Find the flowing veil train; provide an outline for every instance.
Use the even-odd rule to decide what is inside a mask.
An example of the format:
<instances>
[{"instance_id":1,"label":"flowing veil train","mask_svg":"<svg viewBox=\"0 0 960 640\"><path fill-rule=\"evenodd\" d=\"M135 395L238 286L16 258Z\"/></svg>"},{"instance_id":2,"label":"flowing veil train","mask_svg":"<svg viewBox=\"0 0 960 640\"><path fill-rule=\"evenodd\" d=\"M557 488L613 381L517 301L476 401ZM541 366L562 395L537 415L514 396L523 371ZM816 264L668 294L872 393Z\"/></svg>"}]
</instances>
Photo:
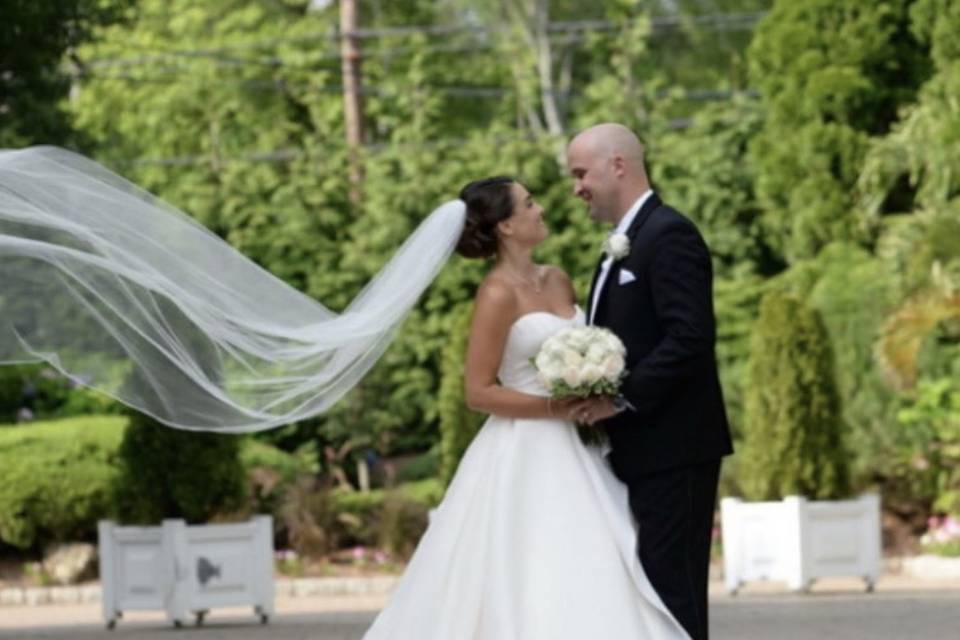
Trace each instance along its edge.
<instances>
[{"instance_id":1,"label":"flowing veil train","mask_svg":"<svg viewBox=\"0 0 960 640\"><path fill-rule=\"evenodd\" d=\"M0 363L44 361L64 373L176 428L244 433L275 427L321 413L351 389L383 353L400 323L448 259L462 231L466 207L459 199L445 203L430 214L343 312L337 314L274 277L187 216L95 162L54 146L0 151Z\"/></svg>"}]
</instances>

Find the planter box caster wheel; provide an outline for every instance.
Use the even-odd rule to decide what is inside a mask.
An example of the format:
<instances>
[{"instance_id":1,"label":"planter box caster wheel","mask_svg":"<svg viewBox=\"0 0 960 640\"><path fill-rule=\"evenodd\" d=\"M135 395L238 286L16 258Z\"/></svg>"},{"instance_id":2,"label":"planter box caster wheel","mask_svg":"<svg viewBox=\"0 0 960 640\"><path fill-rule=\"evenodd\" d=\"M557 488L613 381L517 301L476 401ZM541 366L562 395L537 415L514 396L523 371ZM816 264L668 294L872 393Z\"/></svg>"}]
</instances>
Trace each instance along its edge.
<instances>
[{"instance_id":1,"label":"planter box caster wheel","mask_svg":"<svg viewBox=\"0 0 960 640\"><path fill-rule=\"evenodd\" d=\"M263 625L267 625L269 622L269 616L266 614L260 614L260 623Z\"/></svg>"},{"instance_id":2,"label":"planter box caster wheel","mask_svg":"<svg viewBox=\"0 0 960 640\"><path fill-rule=\"evenodd\" d=\"M107 622L106 627L107 631L111 631L115 630L116 625L117 621L116 619L112 619Z\"/></svg>"},{"instance_id":3,"label":"planter box caster wheel","mask_svg":"<svg viewBox=\"0 0 960 640\"><path fill-rule=\"evenodd\" d=\"M208 611L204 610L195 612L195 625L198 627L203 626L205 617Z\"/></svg>"},{"instance_id":4,"label":"planter box caster wheel","mask_svg":"<svg viewBox=\"0 0 960 640\"><path fill-rule=\"evenodd\" d=\"M183 625L182 621L178 620L174 620L173 623L175 628L180 629L184 626Z\"/></svg>"},{"instance_id":5,"label":"planter box caster wheel","mask_svg":"<svg viewBox=\"0 0 960 640\"><path fill-rule=\"evenodd\" d=\"M875 582L871 579L865 579L866 585L866 593L874 593L875 591Z\"/></svg>"}]
</instances>

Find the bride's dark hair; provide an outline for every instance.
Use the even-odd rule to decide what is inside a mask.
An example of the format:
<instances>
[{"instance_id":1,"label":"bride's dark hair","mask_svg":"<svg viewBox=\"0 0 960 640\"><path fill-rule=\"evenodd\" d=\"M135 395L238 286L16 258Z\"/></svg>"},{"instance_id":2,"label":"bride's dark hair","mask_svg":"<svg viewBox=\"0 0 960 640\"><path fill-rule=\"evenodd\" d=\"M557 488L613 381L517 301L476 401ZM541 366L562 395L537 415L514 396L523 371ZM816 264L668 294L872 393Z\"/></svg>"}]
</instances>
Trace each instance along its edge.
<instances>
[{"instance_id":1,"label":"bride's dark hair","mask_svg":"<svg viewBox=\"0 0 960 640\"><path fill-rule=\"evenodd\" d=\"M472 182L463 187L458 197L466 203L466 219L464 229L456 247L457 252L467 258L487 258L496 254L497 246L496 227L498 223L512 215L514 207L511 186L515 181L511 176L495 176Z\"/></svg>"}]
</instances>

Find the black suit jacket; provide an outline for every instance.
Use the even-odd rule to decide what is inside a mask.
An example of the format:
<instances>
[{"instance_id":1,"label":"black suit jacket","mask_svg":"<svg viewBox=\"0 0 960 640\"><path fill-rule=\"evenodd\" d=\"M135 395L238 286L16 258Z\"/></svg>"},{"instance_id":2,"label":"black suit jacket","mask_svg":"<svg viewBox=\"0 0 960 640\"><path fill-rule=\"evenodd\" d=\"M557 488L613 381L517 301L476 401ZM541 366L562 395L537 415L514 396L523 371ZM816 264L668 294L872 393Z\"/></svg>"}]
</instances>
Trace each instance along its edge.
<instances>
[{"instance_id":1,"label":"black suit jacket","mask_svg":"<svg viewBox=\"0 0 960 640\"><path fill-rule=\"evenodd\" d=\"M630 239L630 254L612 264L599 298L593 324L611 329L626 345L628 374L621 391L633 407L603 422L611 445L610 461L616 474L624 480L673 468L714 460L732 452L732 443L716 366L711 260L707 246L693 223L652 194L638 212L627 233ZM634 274L635 280L621 285L619 275L623 268ZM600 271L598 263L588 302L592 302Z\"/></svg>"}]
</instances>

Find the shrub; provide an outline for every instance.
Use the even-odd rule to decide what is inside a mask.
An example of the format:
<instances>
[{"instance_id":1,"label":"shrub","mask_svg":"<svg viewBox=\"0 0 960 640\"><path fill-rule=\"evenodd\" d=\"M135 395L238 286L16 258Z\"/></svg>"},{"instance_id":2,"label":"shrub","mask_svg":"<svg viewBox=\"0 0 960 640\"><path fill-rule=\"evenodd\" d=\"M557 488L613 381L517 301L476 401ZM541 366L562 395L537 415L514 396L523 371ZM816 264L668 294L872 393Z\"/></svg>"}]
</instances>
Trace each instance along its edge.
<instances>
[{"instance_id":1,"label":"shrub","mask_svg":"<svg viewBox=\"0 0 960 640\"><path fill-rule=\"evenodd\" d=\"M416 456L398 468L395 479L396 483L400 484L420 481L438 477L441 462L438 446L435 446L426 452Z\"/></svg>"},{"instance_id":2,"label":"shrub","mask_svg":"<svg viewBox=\"0 0 960 640\"><path fill-rule=\"evenodd\" d=\"M39 548L50 542L94 538L97 519L109 517L111 510L111 487L118 473L116 455L127 419L119 416L91 416L51 422L36 422L0 430L0 467L2 474L0 485L0 541L19 548Z\"/></svg>"},{"instance_id":3,"label":"shrub","mask_svg":"<svg viewBox=\"0 0 960 640\"><path fill-rule=\"evenodd\" d=\"M115 494L119 516L123 522L133 524L155 524L166 518L181 518L192 523L202 523L238 510L242 505L246 493L245 474L240 457L240 449L244 438L229 434L184 431L167 427L140 413L132 412L119 450L120 468Z\"/></svg>"},{"instance_id":4,"label":"shrub","mask_svg":"<svg viewBox=\"0 0 960 640\"><path fill-rule=\"evenodd\" d=\"M960 385L954 377L922 379L910 398L903 398L903 407L897 414L900 436L905 445L890 462L910 473L912 497L924 507L930 507L934 510L949 513L960 513Z\"/></svg>"},{"instance_id":5,"label":"shrub","mask_svg":"<svg viewBox=\"0 0 960 640\"><path fill-rule=\"evenodd\" d=\"M53 542L95 538L97 520L105 518L118 518L116 496L121 467L118 453L125 436L128 418L124 416L90 416L46 422L34 422L0 429L0 542L21 548L39 548ZM249 512L273 512L272 506L298 478L315 471L309 450L290 454L253 440L238 438L241 448L239 457L246 479L251 484ZM275 479L268 492L261 496L262 485L258 484L265 476ZM127 498L135 501L147 498L130 494ZM165 427L155 427L164 431L174 431ZM159 518L148 523L159 524Z\"/></svg>"},{"instance_id":6,"label":"shrub","mask_svg":"<svg viewBox=\"0 0 960 640\"><path fill-rule=\"evenodd\" d=\"M333 515L331 526L333 548L358 545L363 546L381 546L395 556L405 556L411 553L427 526L429 509L439 504L445 489L438 480L432 479L402 485L390 490L376 490L368 492L334 491L330 493L329 509Z\"/></svg>"},{"instance_id":7,"label":"shrub","mask_svg":"<svg viewBox=\"0 0 960 640\"><path fill-rule=\"evenodd\" d=\"M776 500L788 495L802 495L812 499L839 498L849 491L847 453L843 445L843 427L841 407L835 379L833 355L823 323L818 314L798 298L773 291L761 300L759 318L752 334L745 412L744 445L738 457L741 486L747 498L757 500Z\"/></svg>"}]
</instances>

